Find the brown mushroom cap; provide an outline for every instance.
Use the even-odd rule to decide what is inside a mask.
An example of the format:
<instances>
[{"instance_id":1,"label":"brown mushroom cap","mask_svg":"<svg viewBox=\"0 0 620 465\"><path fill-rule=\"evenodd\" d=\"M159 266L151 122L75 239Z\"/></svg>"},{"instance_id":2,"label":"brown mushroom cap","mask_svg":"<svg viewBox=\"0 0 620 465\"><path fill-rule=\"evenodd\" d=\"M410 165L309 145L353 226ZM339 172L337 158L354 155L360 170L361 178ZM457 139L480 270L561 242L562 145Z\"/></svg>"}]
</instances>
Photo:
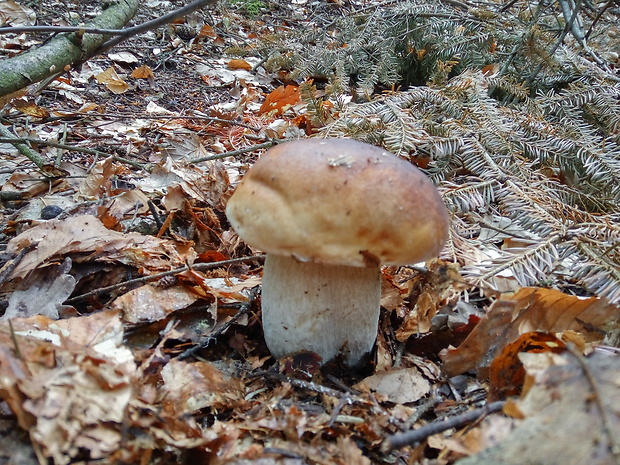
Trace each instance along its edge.
<instances>
[{"instance_id":1,"label":"brown mushroom cap","mask_svg":"<svg viewBox=\"0 0 620 465\"><path fill-rule=\"evenodd\" d=\"M269 253L294 257L301 261L312 261L326 264L356 266L398 265L415 263L431 258L439 253L447 237L449 220L446 208L434 185L423 173L410 163L374 146L348 139L306 139L281 144L268 150L249 170L228 202L226 213L231 224L241 238L249 244Z\"/></svg>"}]
</instances>

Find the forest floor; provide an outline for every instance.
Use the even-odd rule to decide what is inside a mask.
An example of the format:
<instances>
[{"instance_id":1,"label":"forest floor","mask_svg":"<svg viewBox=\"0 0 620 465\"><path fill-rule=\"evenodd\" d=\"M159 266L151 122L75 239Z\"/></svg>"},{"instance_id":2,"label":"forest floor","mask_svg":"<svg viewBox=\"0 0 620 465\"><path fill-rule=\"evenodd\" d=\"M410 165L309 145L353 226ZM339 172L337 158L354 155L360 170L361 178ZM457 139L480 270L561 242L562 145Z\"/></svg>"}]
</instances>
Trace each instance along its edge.
<instances>
[{"instance_id":1,"label":"forest floor","mask_svg":"<svg viewBox=\"0 0 620 465\"><path fill-rule=\"evenodd\" d=\"M619 290L555 273L526 285L514 274L493 275L493 282L471 280L464 272L481 266L446 253L422 266L386 267L382 272L382 309L377 342L367 364L354 370L336 360L321 366L315 355L303 353L275 360L262 339L260 292L263 255L241 241L226 219L225 206L239 180L265 150L283 140L321 135L316 108L331 114L330 122L366 101L403 95L404 89L379 83L365 96L353 84L331 101L321 76L300 76L284 63L277 70L262 53L284 33L307 30L309 36L337 20L390 7L396 2L235 0L205 8L175 23L136 37L41 86L36 84L3 100L3 124L45 158L49 166L42 171L4 139L0 145L1 210L0 331L0 464L283 464L425 464L620 463L620 349ZM90 20L101 12L98 1L39 1L26 6L3 1L0 11L8 24L72 25ZM607 8L590 43L611 81L620 77L618 11ZM46 35L0 35L4 59L45 42ZM183 5L182 1L148 0L132 22L144 22ZM617 210L607 215L603 207L591 215L607 225L606 256L617 256ZM500 2L445 2L445 6L484 19L482 11L505 12ZM524 238L507 236L508 227L485 223L484 234L496 229L498 252ZM429 160L412 155L406 159L426 169ZM456 221L449 246L459 248L459 244ZM525 10L527 2L513 2L513 8Z\"/></svg>"}]
</instances>

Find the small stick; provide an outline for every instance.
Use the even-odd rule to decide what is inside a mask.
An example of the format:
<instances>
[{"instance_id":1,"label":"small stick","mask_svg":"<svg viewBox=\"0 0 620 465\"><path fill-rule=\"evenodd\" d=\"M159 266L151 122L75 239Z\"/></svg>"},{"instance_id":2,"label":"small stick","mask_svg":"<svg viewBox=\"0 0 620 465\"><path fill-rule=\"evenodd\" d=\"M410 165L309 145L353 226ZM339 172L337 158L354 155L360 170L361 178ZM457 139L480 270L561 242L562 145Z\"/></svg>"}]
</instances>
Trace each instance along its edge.
<instances>
[{"instance_id":1,"label":"small stick","mask_svg":"<svg viewBox=\"0 0 620 465\"><path fill-rule=\"evenodd\" d=\"M231 319L227 321L219 328L207 337L206 340L186 350L177 357L180 361L194 356L199 351L207 347L219 337L223 334L244 315L248 313L255 299L256 291L253 289L248 301L243 303L239 310Z\"/></svg>"},{"instance_id":2,"label":"small stick","mask_svg":"<svg viewBox=\"0 0 620 465\"><path fill-rule=\"evenodd\" d=\"M201 271L226 266L231 264L242 263L255 260L260 261L264 259L264 255L245 257L210 263L201 263L190 266L186 266L172 270L125 281L112 285L96 289L86 293L66 300L65 303L72 304L103 293L121 288L125 286L144 283L157 280L167 276L178 274L191 269Z\"/></svg>"},{"instance_id":3,"label":"small stick","mask_svg":"<svg viewBox=\"0 0 620 465\"><path fill-rule=\"evenodd\" d=\"M273 146L282 141L271 140L271 141L237 150L227 152L215 155L204 157L198 158L190 161L189 164L196 164L200 162L215 160L229 157L265 148L268 148Z\"/></svg>"},{"instance_id":4,"label":"small stick","mask_svg":"<svg viewBox=\"0 0 620 465\"><path fill-rule=\"evenodd\" d=\"M402 448L409 445L417 444L431 436L453 428L461 427L469 424L491 413L501 411L506 402L504 401L498 401L486 405L485 407L473 410L445 419L427 424L418 429L392 435L385 440L382 447L387 451Z\"/></svg>"},{"instance_id":5,"label":"small stick","mask_svg":"<svg viewBox=\"0 0 620 465\"><path fill-rule=\"evenodd\" d=\"M13 271L22 260L28 252L29 252L35 247L31 245L20 250L19 254L12 260L0 274L0 285L4 284Z\"/></svg>"}]
</instances>

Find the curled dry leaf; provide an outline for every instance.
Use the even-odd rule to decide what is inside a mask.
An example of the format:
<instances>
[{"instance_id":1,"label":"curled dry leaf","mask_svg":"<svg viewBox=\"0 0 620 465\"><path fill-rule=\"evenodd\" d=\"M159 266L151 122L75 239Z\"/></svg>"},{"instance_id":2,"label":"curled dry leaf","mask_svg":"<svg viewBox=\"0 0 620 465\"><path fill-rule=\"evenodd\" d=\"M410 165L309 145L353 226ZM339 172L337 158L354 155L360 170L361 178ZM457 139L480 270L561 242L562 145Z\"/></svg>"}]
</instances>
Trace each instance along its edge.
<instances>
[{"instance_id":1,"label":"curled dry leaf","mask_svg":"<svg viewBox=\"0 0 620 465\"><path fill-rule=\"evenodd\" d=\"M106 88L115 94L120 94L125 92L129 89L129 85L120 77L112 67L110 67L102 72L94 76L98 83L103 84L107 87Z\"/></svg>"},{"instance_id":2,"label":"curled dry leaf","mask_svg":"<svg viewBox=\"0 0 620 465\"><path fill-rule=\"evenodd\" d=\"M522 334L532 331L537 331L554 333L572 330L583 334L592 340L602 340L605 333L618 319L618 307L603 299L594 297L584 298L568 295L556 290L540 288L523 288L514 294L502 295L490 308L486 315L458 348L445 351L441 354L444 361L444 371L451 376L474 370L482 377L486 377L489 365L506 345L514 341Z\"/></svg>"},{"instance_id":3,"label":"curled dry leaf","mask_svg":"<svg viewBox=\"0 0 620 465\"><path fill-rule=\"evenodd\" d=\"M355 386L358 389L369 389L386 397L388 401L402 404L417 401L428 394L431 389L431 383L421 373L417 368L405 368L379 373L366 378Z\"/></svg>"},{"instance_id":4,"label":"curled dry leaf","mask_svg":"<svg viewBox=\"0 0 620 465\"><path fill-rule=\"evenodd\" d=\"M43 457L58 465L65 465L77 459L82 450L89 450L91 460L106 457L120 448L125 413L132 394L131 378L136 368L131 352L122 346L123 328L117 313L102 312L89 316L58 321L39 316L28 319L14 319L10 328L8 322L0 322L0 396L8 403L18 419L20 426L27 431ZM13 350L17 345L19 352Z\"/></svg>"},{"instance_id":5,"label":"curled dry leaf","mask_svg":"<svg viewBox=\"0 0 620 465\"><path fill-rule=\"evenodd\" d=\"M173 241L142 235L138 233L121 233L106 229L99 219L90 215L83 215L60 220L50 220L26 231L11 240L7 247L7 253L14 254L29 246L36 245L34 249L26 254L10 275L9 280L22 280L33 270L46 265L52 260L71 255L74 262L87 262L91 261L116 262L150 271L165 271L185 265L186 261L192 262L194 255L193 248L181 252Z\"/></svg>"},{"instance_id":6,"label":"curled dry leaf","mask_svg":"<svg viewBox=\"0 0 620 465\"><path fill-rule=\"evenodd\" d=\"M145 285L126 293L115 300L111 305L113 309L117 309L121 311L125 321L132 324L152 322L161 320L174 311L186 308L201 297L189 289L180 286L176 286L164 289L149 285Z\"/></svg>"},{"instance_id":7,"label":"curled dry leaf","mask_svg":"<svg viewBox=\"0 0 620 465\"><path fill-rule=\"evenodd\" d=\"M75 278L68 273L71 268L71 260L68 256L61 264L51 265L45 269L35 270L19 290L15 290L8 298L8 306L5 313L0 320L7 320L11 318L41 315L54 319L60 318L60 311L64 309L63 304L73 291L76 284Z\"/></svg>"}]
</instances>

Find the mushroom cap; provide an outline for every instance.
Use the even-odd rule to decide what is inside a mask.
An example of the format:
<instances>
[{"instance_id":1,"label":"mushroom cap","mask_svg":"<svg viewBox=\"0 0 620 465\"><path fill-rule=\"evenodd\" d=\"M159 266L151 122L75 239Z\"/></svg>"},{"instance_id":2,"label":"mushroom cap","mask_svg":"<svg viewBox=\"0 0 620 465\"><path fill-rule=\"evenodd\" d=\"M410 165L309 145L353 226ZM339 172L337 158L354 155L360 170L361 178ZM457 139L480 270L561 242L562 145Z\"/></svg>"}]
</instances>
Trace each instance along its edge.
<instances>
[{"instance_id":1,"label":"mushroom cap","mask_svg":"<svg viewBox=\"0 0 620 465\"><path fill-rule=\"evenodd\" d=\"M438 255L447 238L449 222L447 210L435 186L422 172L410 163L375 146L348 139L304 139L278 145L265 152L247 172L227 203L226 214L233 228L245 242L268 253L295 257L301 261L312 261L326 264L364 267L384 265L400 265L416 263Z\"/></svg>"}]
</instances>

